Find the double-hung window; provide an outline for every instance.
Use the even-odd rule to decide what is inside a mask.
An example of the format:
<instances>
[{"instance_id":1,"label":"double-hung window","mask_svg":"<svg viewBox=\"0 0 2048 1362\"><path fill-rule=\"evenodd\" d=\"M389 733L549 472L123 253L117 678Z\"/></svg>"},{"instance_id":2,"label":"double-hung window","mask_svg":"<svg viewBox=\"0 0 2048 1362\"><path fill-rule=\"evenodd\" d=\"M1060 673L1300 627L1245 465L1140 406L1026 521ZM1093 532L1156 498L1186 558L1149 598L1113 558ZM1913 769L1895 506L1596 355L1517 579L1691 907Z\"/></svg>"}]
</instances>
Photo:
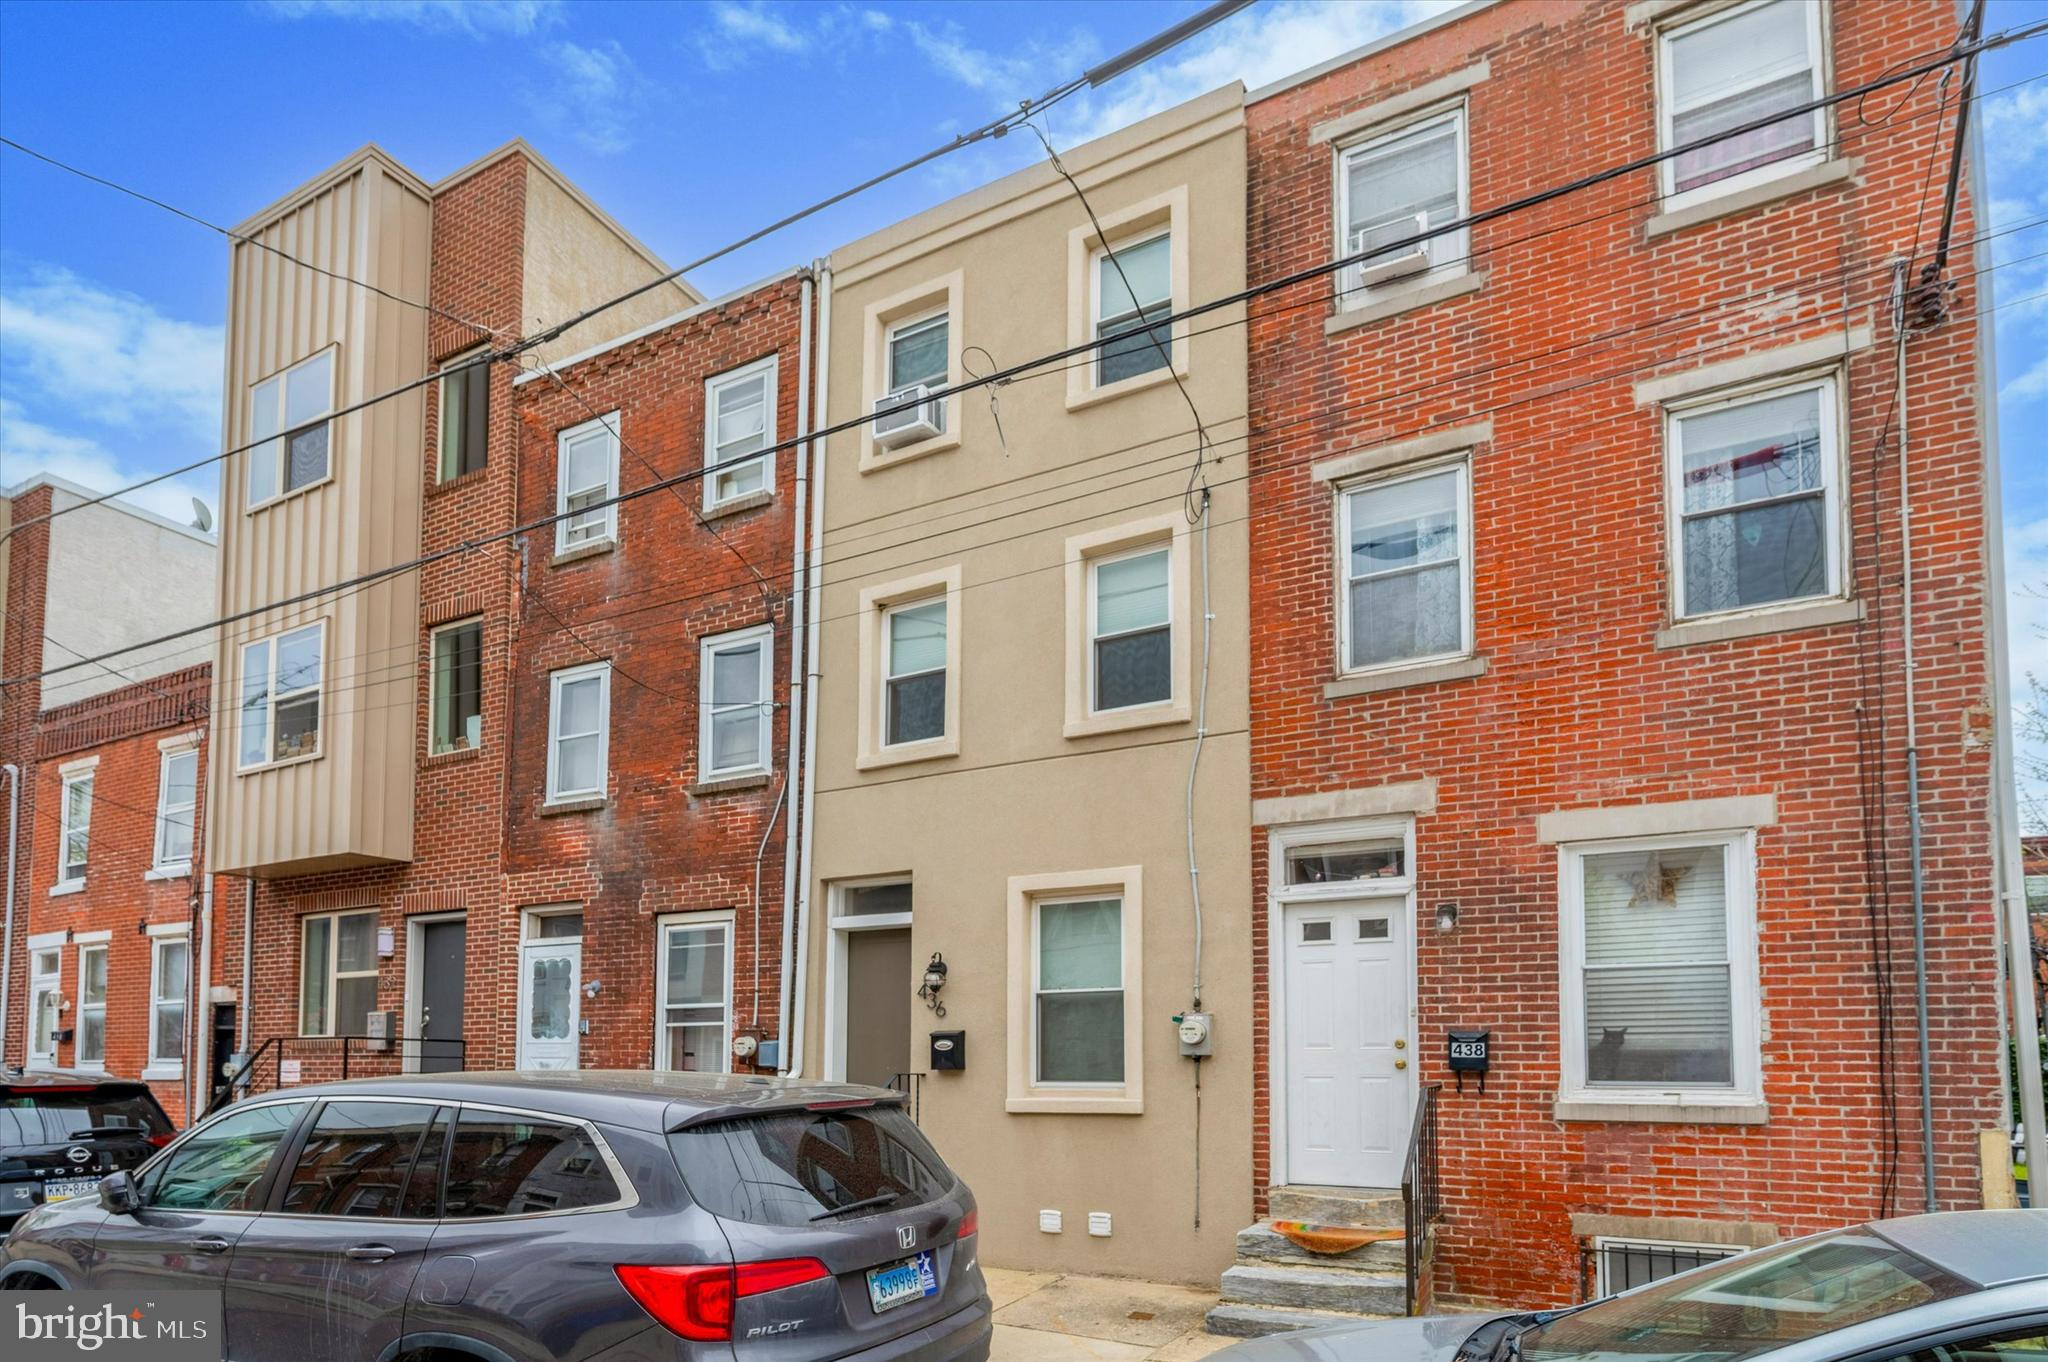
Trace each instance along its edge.
<instances>
[{"instance_id":1,"label":"double-hung window","mask_svg":"<svg viewBox=\"0 0 2048 1362\"><path fill-rule=\"evenodd\" d=\"M704 498L706 509L769 489L773 456L763 452L775 442L775 412L777 381L777 358L771 356L736 370L710 378L706 383L706 470Z\"/></svg>"},{"instance_id":2,"label":"double-hung window","mask_svg":"<svg viewBox=\"0 0 2048 1362\"><path fill-rule=\"evenodd\" d=\"M378 913L367 911L309 916L302 920L300 1034L308 1036L344 1036L365 1034L368 1014L376 1008L378 976Z\"/></svg>"},{"instance_id":3,"label":"double-hung window","mask_svg":"<svg viewBox=\"0 0 2048 1362\"><path fill-rule=\"evenodd\" d=\"M1343 669L1366 670L1464 654L1471 650L1467 463L1462 463L1346 488L1340 494L1340 639Z\"/></svg>"},{"instance_id":4,"label":"double-hung window","mask_svg":"<svg viewBox=\"0 0 2048 1362\"><path fill-rule=\"evenodd\" d=\"M438 396L438 481L447 482L485 467L488 433L489 388L491 365L483 360L489 347L482 347L441 365Z\"/></svg>"},{"instance_id":5,"label":"double-hung window","mask_svg":"<svg viewBox=\"0 0 2048 1362\"><path fill-rule=\"evenodd\" d=\"M1826 8L1815 0L1754 0L1663 31L1659 38L1660 133L1662 150L1686 146L1813 102L1823 94L1821 22ZM1728 189L1810 163L1823 156L1827 134L1826 110L1811 108L1740 135L1719 139L1661 163L1665 195L1681 195L1713 185Z\"/></svg>"},{"instance_id":6,"label":"double-hung window","mask_svg":"<svg viewBox=\"0 0 2048 1362\"><path fill-rule=\"evenodd\" d=\"M1683 618L1837 594L1841 579L1836 399L1833 379L1821 380L1669 412L1677 616Z\"/></svg>"},{"instance_id":7,"label":"double-hung window","mask_svg":"<svg viewBox=\"0 0 2048 1362\"><path fill-rule=\"evenodd\" d=\"M1102 387L1171 366L1174 329L1170 321L1160 321L1173 312L1171 232L1165 231L1110 249L1097 250L1094 258L1095 338L1100 342L1097 353L1097 384Z\"/></svg>"},{"instance_id":8,"label":"double-hung window","mask_svg":"<svg viewBox=\"0 0 2048 1362\"><path fill-rule=\"evenodd\" d=\"M708 780L763 771L769 769L772 704L772 630L764 626L704 639L701 645L699 712L700 779Z\"/></svg>"},{"instance_id":9,"label":"double-hung window","mask_svg":"<svg viewBox=\"0 0 2048 1362\"><path fill-rule=\"evenodd\" d=\"M1732 1104L1757 1100L1757 1040L1752 850L1749 833L1678 838L1658 843L1609 843L1562 848L1564 896L1565 1096L1588 1100L1673 1100Z\"/></svg>"},{"instance_id":10,"label":"double-hung window","mask_svg":"<svg viewBox=\"0 0 2048 1362\"><path fill-rule=\"evenodd\" d=\"M1161 704L1173 699L1173 626L1171 606L1171 546L1155 545L1138 550L1089 560L1088 608L1089 612L1091 711L1100 712Z\"/></svg>"},{"instance_id":11,"label":"double-hung window","mask_svg":"<svg viewBox=\"0 0 2048 1362\"><path fill-rule=\"evenodd\" d=\"M619 464L618 415L614 413L558 433L556 550L558 554L616 539L618 478Z\"/></svg>"},{"instance_id":12,"label":"double-hung window","mask_svg":"<svg viewBox=\"0 0 2048 1362\"><path fill-rule=\"evenodd\" d=\"M886 392L891 398L917 387L929 392L947 386L950 378L950 314L944 310L895 324L888 331L885 343ZM925 411L934 427L943 432L946 425L946 399L942 397L926 400Z\"/></svg>"},{"instance_id":13,"label":"double-hung window","mask_svg":"<svg viewBox=\"0 0 2048 1362\"><path fill-rule=\"evenodd\" d=\"M336 398L337 349L330 347L252 386L249 396L249 437L254 446L247 454L247 506L252 509L283 495L324 480L329 473L331 420Z\"/></svg>"},{"instance_id":14,"label":"double-hung window","mask_svg":"<svg viewBox=\"0 0 2048 1362\"><path fill-rule=\"evenodd\" d=\"M105 1061L106 1009L109 947L105 944L83 945L78 951L79 991L75 1060L81 1067L102 1067Z\"/></svg>"},{"instance_id":15,"label":"double-hung window","mask_svg":"<svg viewBox=\"0 0 2048 1362\"><path fill-rule=\"evenodd\" d=\"M610 663L596 663L551 673L546 788L548 803L603 797L607 783Z\"/></svg>"},{"instance_id":16,"label":"double-hung window","mask_svg":"<svg viewBox=\"0 0 2048 1362\"><path fill-rule=\"evenodd\" d=\"M64 776L62 788L60 859L58 881L59 886L82 882L86 878L90 847L90 835L95 774L89 769Z\"/></svg>"},{"instance_id":17,"label":"double-hung window","mask_svg":"<svg viewBox=\"0 0 2048 1362\"><path fill-rule=\"evenodd\" d=\"M889 607L883 614L882 635L884 661L883 746L894 746L942 738L947 730L948 599L943 596Z\"/></svg>"},{"instance_id":18,"label":"double-hung window","mask_svg":"<svg viewBox=\"0 0 2048 1362\"><path fill-rule=\"evenodd\" d=\"M1347 258L1364 254L1366 258L1342 270L1339 280L1341 306L1358 306L1370 300L1373 287L1430 270L1443 278L1466 270L1470 229L1463 228L1424 238L1424 233L1465 217L1469 213L1466 161L1466 116L1461 108L1434 115L1399 129L1346 146L1338 154L1338 255Z\"/></svg>"},{"instance_id":19,"label":"double-hung window","mask_svg":"<svg viewBox=\"0 0 2048 1362\"><path fill-rule=\"evenodd\" d=\"M186 1002L189 974L189 937L182 935L160 935L152 937L152 961L148 1068L161 1071L182 1066L185 1052Z\"/></svg>"},{"instance_id":20,"label":"double-hung window","mask_svg":"<svg viewBox=\"0 0 2048 1362\"><path fill-rule=\"evenodd\" d=\"M1123 902L1114 896L1082 899L1035 901L1032 906L1033 1085L1051 1087L1121 1086L1125 1082L1124 1013Z\"/></svg>"},{"instance_id":21,"label":"double-hung window","mask_svg":"<svg viewBox=\"0 0 2048 1362\"><path fill-rule=\"evenodd\" d=\"M483 623L479 620L469 620L437 629L431 636L430 715L430 751L436 754L481 746L481 715Z\"/></svg>"},{"instance_id":22,"label":"double-hung window","mask_svg":"<svg viewBox=\"0 0 2048 1362\"><path fill-rule=\"evenodd\" d=\"M192 859L198 775L196 748L187 746L164 751L160 758L160 776L153 859L153 868L162 871L182 871L189 868Z\"/></svg>"},{"instance_id":23,"label":"double-hung window","mask_svg":"<svg viewBox=\"0 0 2048 1362\"><path fill-rule=\"evenodd\" d=\"M242 770L315 755L320 751L324 636L324 621L245 645L241 651L239 765Z\"/></svg>"},{"instance_id":24,"label":"double-hung window","mask_svg":"<svg viewBox=\"0 0 2048 1362\"><path fill-rule=\"evenodd\" d=\"M60 1024L60 979L62 952L59 946L34 949L31 954L29 988L29 1032L27 1058L30 1067L55 1065L57 1044L56 1033Z\"/></svg>"}]
</instances>

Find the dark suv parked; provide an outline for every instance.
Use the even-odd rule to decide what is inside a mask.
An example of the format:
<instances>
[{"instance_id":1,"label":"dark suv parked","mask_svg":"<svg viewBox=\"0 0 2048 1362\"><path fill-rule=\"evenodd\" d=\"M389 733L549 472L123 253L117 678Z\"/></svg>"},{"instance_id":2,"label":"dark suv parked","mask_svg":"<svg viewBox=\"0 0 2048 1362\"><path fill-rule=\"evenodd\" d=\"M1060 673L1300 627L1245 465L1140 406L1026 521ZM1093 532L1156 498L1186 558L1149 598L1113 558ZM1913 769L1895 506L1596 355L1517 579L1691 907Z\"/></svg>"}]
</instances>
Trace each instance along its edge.
<instances>
[{"instance_id":1,"label":"dark suv parked","mask_svg":"<svg viewBox=\"0 0 2048 1362\"><path fill-rule=\"evenodd\" d=\"M146 1084L89 1072L0 1070L0 1233L35 1206L79 1196L93 1198L103 1175L139 1165L171 1140L174 1127Z\"/></svg>"},{"instance_id":2,"label":"dark suv parked","mask_svg":"<svg viewBox=\"0 0 2048 1362\"><path fill-rule=\"evenodd\" d=\"M26 1215L0 1251L0 1289L139 1289L215 1285L225 1292L227 1354L242 1362L513 1362L528 1359L929 1362L987 1358L991 1308L978 1264L975 1201L901 1109L898 1094L871 1088L704 1075L574 1071L423 1076L333 1084L243 1101L188 1133L138 1170L106 1178L98 1196L51 1204Z\"/></svg>"}]
</instances>

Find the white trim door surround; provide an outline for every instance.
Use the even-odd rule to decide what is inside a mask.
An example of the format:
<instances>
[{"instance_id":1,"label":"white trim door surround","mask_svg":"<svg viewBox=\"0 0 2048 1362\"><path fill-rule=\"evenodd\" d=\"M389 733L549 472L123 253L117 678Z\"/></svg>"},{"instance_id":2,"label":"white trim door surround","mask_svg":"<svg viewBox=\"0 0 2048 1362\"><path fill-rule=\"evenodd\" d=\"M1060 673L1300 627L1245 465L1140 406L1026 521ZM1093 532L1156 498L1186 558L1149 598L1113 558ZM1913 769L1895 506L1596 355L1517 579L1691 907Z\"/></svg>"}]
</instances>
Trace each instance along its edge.
<instances>
[{"instance_id":1,"label":"white trim door surround","mask_svg":"<svg viewBox=\"0 0 2048 1362\"><path fill-rule=\"evenodd\" d=\"M580 1064L581 938L527 938L520 945L517 1059L518 1069L576 1069ZM545 1015L535 1015L536 991L545 1007ZM562 991L566 982L566 1000Z\"/></svg>"},{"instance_id":2,"label":"white trim door surround","mask_svg":"<svg viewBox=\"0 0 2048 1362\"><path fill-rule=\"evenodd\" d=\"M1417 1089L1413 831L1408 820L1348 820L1277 827L1269 835L1268 959L1275 963L1270 981L1272 1176L1274 1183L1387 1188L1399 1185ZM1401 846L1401 873L1364 879L1289 885L1289 851L1388 841Z\"/></svg>"}]
</instances>

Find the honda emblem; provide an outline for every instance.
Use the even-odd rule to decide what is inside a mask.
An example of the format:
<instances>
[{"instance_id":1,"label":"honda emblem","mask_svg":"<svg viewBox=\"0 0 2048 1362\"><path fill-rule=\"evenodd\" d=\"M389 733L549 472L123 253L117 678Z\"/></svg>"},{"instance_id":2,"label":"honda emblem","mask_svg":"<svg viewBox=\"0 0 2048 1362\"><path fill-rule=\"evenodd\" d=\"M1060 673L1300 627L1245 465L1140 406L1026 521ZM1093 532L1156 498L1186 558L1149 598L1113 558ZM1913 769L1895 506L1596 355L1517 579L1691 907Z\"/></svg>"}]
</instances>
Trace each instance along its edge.
<instances>
[{"instance_id":1,"label":"honda emblem","mask_svg":"<svg viewBox=\"0 0 2048 1362\"><path fill-rule=\"evenodd\" d=\"M913 1226L906 1225L898 1227L896 1232L899 1246L905 1249L914 1247L917 1237L917 1229Z\"/></svg>"}]
</instances>

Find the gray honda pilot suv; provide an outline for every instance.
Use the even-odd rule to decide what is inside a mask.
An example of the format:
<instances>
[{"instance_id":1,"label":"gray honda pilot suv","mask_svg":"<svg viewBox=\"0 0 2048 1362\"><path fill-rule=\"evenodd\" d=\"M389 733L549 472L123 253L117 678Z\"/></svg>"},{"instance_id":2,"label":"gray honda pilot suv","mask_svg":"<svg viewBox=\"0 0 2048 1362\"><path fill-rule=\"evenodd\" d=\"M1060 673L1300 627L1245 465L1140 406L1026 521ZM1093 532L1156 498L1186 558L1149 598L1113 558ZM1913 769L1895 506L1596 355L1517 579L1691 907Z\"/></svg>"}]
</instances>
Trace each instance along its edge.
<instances>
[{"instance_id":1,"label":"gray honda pilot suv","mask_svg":"<svg viewBox=\"0 0 2048 1362\"><path fill-rule=\"evenodd\" d=\"M988 1357L992 1310L978 1265L975 1203L888 1090L754 1078L644 1072L460 1073L347 1082L246 1099L188 1132L137 1169L105 1178L98 1194L47 1204L26 1214L0 1250L0 1288L132 1290L214 1286L224 1292L227 1356L242 1362L521 1362L532 1359L944 1362Z\"/></svg>"}]
</instances>

